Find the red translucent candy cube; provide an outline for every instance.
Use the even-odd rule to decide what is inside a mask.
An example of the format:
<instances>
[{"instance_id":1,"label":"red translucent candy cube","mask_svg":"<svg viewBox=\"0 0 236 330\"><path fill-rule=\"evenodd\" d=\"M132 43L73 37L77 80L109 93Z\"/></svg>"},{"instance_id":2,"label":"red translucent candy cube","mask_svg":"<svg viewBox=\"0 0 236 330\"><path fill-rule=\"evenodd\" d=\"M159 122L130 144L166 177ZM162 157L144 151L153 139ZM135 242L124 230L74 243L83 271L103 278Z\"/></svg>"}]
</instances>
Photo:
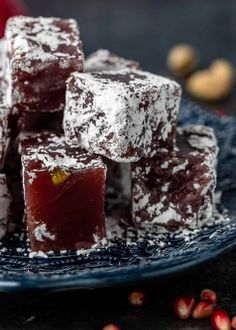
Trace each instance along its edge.
<instances>
[{"instance_id":1,"label":"red translucent candy cube","mask_svg":"<svg viewBox=\"0 0 236 330\"><path fill-rule=\"evenodd\" d=\"M102 243L105 238L105 225L104 202L106 167L100 157L92 155L76 147L71 146L65 142L64 138L47 134L43 136L23 141L21 146L22 154L23 178L24 192L26 209L27 225L32 251L55 251L86 248L90 247L96 243Z\"/></svg>"},{"instance_id":2,"label":"red translucent candy cube","mask_svg":"<svg viewBox=\"0 0 236 330\"><path fill-rule=\"evenodd\" d=\"M82 72L84 59L78 26L75 20L71 19L49 18L38 17L38 18L20 16L16 16L9 19L6 26L5 36L6 42L6 52L7 56L5 74L8 85L7 94L7 104L11 107L15 107L22 111L56 111L64 109L66 81L70 74L75 71Z\"/></svg>"}]
</instances>

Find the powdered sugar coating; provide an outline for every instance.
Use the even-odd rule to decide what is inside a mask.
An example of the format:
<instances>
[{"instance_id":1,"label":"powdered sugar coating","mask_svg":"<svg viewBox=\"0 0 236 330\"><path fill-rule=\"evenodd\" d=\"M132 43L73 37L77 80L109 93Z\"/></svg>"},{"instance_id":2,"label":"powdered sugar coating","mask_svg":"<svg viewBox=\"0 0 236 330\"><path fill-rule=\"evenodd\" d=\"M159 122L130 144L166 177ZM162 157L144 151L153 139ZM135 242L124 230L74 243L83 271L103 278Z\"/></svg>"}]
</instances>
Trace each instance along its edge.
<instances>
[{"instance_id":1,"label":"powdered sugar coating","mask_svg":"<svg viewBox=\"0 0 236 330\"><path fill-rule=\"evenodd\" d=\"M3 167L5 162L5 159L7 152L10 140L10 132L8 128L8 119L9 113L4 103L1 102L1 90L0 92L0 171Z\"/></svg>"},{"instance_id":2,"label":"powdered sugar coating","mask_svg":"<svg viewBox=\"0 0 236 330\"><path fill-rule=\"evenodd\" d=\"M131 165L132 192L132 204L133 220L137 225L145 221L165 226L172 230L181 227L193 227L204 224L209 221L212 215L213 205L213 196L216 183L216 171L215 167L218 150L217 143L213 130L208 127L191 125L185 128L178 128L177 141L177 148L173 151L157 153L155 159L142 159L137 163Z\"/></svg>"},{"instance_id":3,"label":"powdered sugar coating","mask_svg":"<svg viewBox=\"0 0 236 330\"><path fill-rule=\"evenodd\" d=\"M0 39L0 80L1 80L3 79L4 75L3 71L4 57L4 49L5 45L4 43L4 39L2 39L4 38ZM0 86L2 86L3 81L1 81L1 82Z\"/></svg>"},{"instance_id":4,"label":"powdered sugar coating","mask_svg":"<svg viewBox=\"0 0 236 330\"><path fill-rule=\"evenodd\" d=\"M178 113L181 94L181 88L177 83L166 78L142 71L125 69L118 72L89 73L85 74L73 73L67 82L66 105L63 124L65 135L68 141L72 141L92 153L103 155L117 162L131 162L139 160L143 156L152 156L161 145L172 147L175 139L175 128L176 118Z\"/></svg>"},{"instance_id":5,"label":"powdered sugar coating","mask_svg":"<svg viewBox=\"0 0 236 330\"><path fill-rule=\"evenodd\" d=\"M182 143L183 139L187 140L188 145L192 148L204 152L208 152L208 156L211 157L213 162L217 160L217 155L219 151L217 144L217 140L215 135L213 129L207 126L197 125L187 125L189 126L182 127L178 127L177 130L177 135L179 138L177 142L178 142L180 148Z\"/></svg>"},{"instance_id":6,"label":"powdered sugar coating","mask_svg":"<svg viewBox=\"0 0 236 330\"><path fill-rule=\"evenodd\" d=\"M7 186L7 182L6 175L4 174L0 174L0 239L2 239L5 235L7 230L7 226L9 218L10 211L11 197Z\"/></svg>"},{"instance_id":7,"label":"powdered sugar coating","mask_svg":"<svg viewBox=\"0 0 236 330\"><path fill-rule=\"evenodd\" d=\"M22 170L25 203L26 209L26 218L31 247L33 251L59 251L65 249L74 249L90 247L95 243L94 234L102 240L105 236L105 225L104 202L106 167L101 158L102 157L92 155L77 147L68 144L62 136L57 136L50 133L38 134L35 135L31 133L28 137L26 135L21 138L20 144L21 148Z\"/></svg>"},{"instance_id":8,"label":"powdered sugar coating","mask_svg":"<svg viewBox=\"0 0 236 330\"><path fill-rule=\"evenodd\" d=\"M47 230L47 228L46 224L40 224L34 229L33 233L34 232L35 239L41 242L43 242L46 237L46 239L55 240L55 235L51 233Z\"/></svg>"},{"instance_id":9,"label":"powdered sugar coating","mask_svg":"<svg viewBox=\"0 0 236 330\"><path fill-rule=\"evenodd\" d=\"M45 169L51 172L56 168L59 168L65 171L78 170L97 168L106 168L101 158L101 157L90 154L78 147L70 144L66 142L64 136L58 136L48 133L46 134L30 134L27 139L27 135L21 137L22 161L23 171L30 168L27 172L29 179L33 182L37 171ZM29 166L37 161L37 166L36 168Z\"/></svg>"},{"instance_id":10,"label":"powdered sugar coating","mask_svg":"<svg viewBox=\"0 0 236 330\"><path fill-rule=\"evenodd\" d=\"M84 57L77 23L72 19L65 20L52 17L48 18L40 17L36 18L20 16L16 16L8 20L5 33L6 47L8 58L5 74L8 82L7 104L11 107L15 106L28 111L56 111L64 106L65 81L72 71L83 71L83 65Z\"/></svg>"},{"instance_id":11,"label":"powdered sugar coating","mask_svg":"<svg viewBox=\"0 0 236 330\"><path fill-rule=\"evenodd\" d=\"M8 128L8 119L10 111L9 110L6 105L5 95L6 89L6 84L4 79L2 75L1 76L2 70L1 53L3 45L3 41L1 39L0 41L0 170L3 168L8 147L10 138L10 132Z\"/></svg>"},{"instance_id":12,"label":"powdered sugar coating","mask_svg":"<svg viewBox=\"0 0 236 330\"><path fill-rule=\"evenodd\" d=\"M86 59L85 60L85 72L90 72L111 71L116 71L121 70L126 68L133 69L140 69L140 65L138 62L128 59L123 58L110 52L109 50L104 49L100 49L95 52L88 55Z\"/></svg>"}]
</instances>

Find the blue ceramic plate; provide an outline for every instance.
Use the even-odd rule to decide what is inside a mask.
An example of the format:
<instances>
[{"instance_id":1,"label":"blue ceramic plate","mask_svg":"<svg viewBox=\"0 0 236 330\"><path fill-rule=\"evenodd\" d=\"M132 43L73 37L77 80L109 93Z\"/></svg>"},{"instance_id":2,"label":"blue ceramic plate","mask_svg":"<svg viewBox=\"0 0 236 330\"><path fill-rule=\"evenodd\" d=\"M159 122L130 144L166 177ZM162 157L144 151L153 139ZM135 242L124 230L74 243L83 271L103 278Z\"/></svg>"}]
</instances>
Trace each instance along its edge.
<instances>
[{"instance_id":1,"label":"blue ceramic plate","mask_svg":"<svg viewBox=\"0 0 236 330\"><path fill-rule=\"evenodd\" d=\"M9 238L4 242L0 251L0 291L13 291L29 289L40 289L61 290L75 288L89 288L110 286L161 277L173 274L212 259L236 247L236 123L235 119L226 117L220 118L206 112L191 102L183 100L179 120L179 125L184 125L192 123L205 124L214 128L219 141L220 151L218 169L218 190L222 191L221 208L227 207L230 220L213 225L190 234L187 238L179 234L170 235L164 234L150 238L153 233L149 233L141 238L135 239L129 244L124 240L116 240L108 247L88 253L79 255L72 253L52 255L47 258L30 258L27 252L25 243L21 241L17 237ZM127 235L135 237L135 232L129 229Z\"/></svg>"}]
</instances>

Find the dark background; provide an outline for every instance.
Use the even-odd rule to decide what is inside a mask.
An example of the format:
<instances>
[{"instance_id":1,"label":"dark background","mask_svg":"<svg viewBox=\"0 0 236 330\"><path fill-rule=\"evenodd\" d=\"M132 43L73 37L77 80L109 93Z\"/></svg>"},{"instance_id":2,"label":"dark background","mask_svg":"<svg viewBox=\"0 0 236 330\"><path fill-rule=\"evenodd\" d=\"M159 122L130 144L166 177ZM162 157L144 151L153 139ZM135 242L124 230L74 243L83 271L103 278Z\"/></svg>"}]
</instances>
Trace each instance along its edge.
<instances>
[{"instance_id":1,"label":"dark background","mask_svg":"<svg viewBox=\"0 0 236 330\"><path fill-rule=\"evenodd\" d=\"M220 57L228 59L236 66L236 0L138 0L132 1L126 0L83 0L25 0L34 15L70 17L78 19L79 24L86 54L99 48L107 48L118 54L140 61L144 69L159 73L166 73L165 62L167 53L170 47L179 42L186 42L192 44L198 49L201 59L201 66L207 66L213 58ZM210 287L218 292L221 307L227 309L232 315L236 314L236 255L234 251L208 264L180 275L160 281L139 284L133 286L144 288L147 292L148 301L145 307L140 309L131 308L127 302L127 294L132 288L128 287L50 294L42 292L15 295L5 294L0 294L0 330L28 329L33 330L65 329L76 330L99 330L108 322L114 322L120 324L123 330L130 330L201 329L206 330L211 329L209 320L197 321L181 321L176 318L173 312L173 302L178 295L185 294L198 296L201 290L206 287ZM227 111L234 113L234 103L229 100L227 104Z\"/></svg>"},{"instance_id":2,"label":"dark background","mask_svg":"<svg viewBox=\"0 0 236 330\"><path fill-rule=\"evenodd\" d=\"M228 59L236 65L236 0L230 0L117 0L25 0L34 15L72 17L78 20L86 54L100 48L107 48L118 54L135 59L140 61L144 69L160 73L164 71L166 55L170 47L177 43L187 42L193 45L199 50L202 66L207 66L214 57L223 57Z\"/></svg>"}]
</instances>

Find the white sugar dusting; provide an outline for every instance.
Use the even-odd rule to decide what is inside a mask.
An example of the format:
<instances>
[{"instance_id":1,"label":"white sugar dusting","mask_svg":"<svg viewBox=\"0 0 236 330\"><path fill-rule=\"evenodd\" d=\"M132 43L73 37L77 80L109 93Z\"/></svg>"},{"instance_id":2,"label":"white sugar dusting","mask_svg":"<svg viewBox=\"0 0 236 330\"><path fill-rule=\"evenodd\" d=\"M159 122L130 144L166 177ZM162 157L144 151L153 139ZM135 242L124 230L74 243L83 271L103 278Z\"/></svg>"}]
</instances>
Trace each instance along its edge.
<instances>
[{"instance_id":1,"label":"white sugar dusting","mask_svg":"<svg viewBox=\"0 0 236 330\"><path fill-rule=\"evenodd\" d=\"M218 153L218 149L216 135L215 137L214 131L211 127L200 125L190 125L180 128L179 126L177 129L178 134L182 135L183 134L188 134L188 141L189 145L193 148L201 151L205 151L209 150L214 151L214 156L216 157Z\"/></svg>"},{"instance_id":2,"label":"white sugar dusting","mask_svg":"<svg viewBox=\"0 0 236 330\"><path fill-rule=\"evenodd\" d=\"M91 248L77 250L76 253L79 257L81 255L88 256L93 252L98 252L116 245L119 242L126 245L128 247L134 247L140 244L144 243L151 247L156 247L157 249L156 253L165 253L165 249L172 244L171 240L179 239L194 246L195 242L195 238L199 235L204 235L205 230L211 230L211 234L206 238L213 241L218 234L218 227L214 230L215 225L222 225L231 227L232 223L229 218L227 210L222 210L221 214L215 206L211 218L199 224L192 225L187 228L182 227L172 233L164 224L152 224L147 221L142 222L138 227L134 226L123 217L115 216L106 217L106 221L107 239L100 239L96 234L94 238L96 242ZM46 253L41 251L34 252L29 249L21 248L17 248L17 252L31 258L49 258L54 256L54 252L50 251ZM0 249L0 253L4 254L8 252L8 250L5 246ZM67 251L60 251L60 255L66 255ZM221 205L219 198L220 193L217 193L216 198ZM48 231L43 229L43 233Z\"/></svg>"},{"instance_id":3,"label":"white sugar dusting","mask_svg":"<svg viewBox=\"0 0 236 330\"><path fill-rule=\"evenodd\" d=\"M29 254L29 258L48 258L48 254L43 252L44 251L39 251L35 252L30 252Z\"/></svg>"},{"instance_id":4,"label":"white sugar dusting","mask_svg":"<svg viewBox=\"0 0 236 330\"><path fill-rule=\"evenodd\" d=\"M202 224L197 224L193 225L188 228L182 228L182 227L178 230L171 232L164 226L160 223L156 224L144 221L138 228L126 224L128 223L123 222L111 217L107 219L108 245L112 245L113 239L120 239L125 242L127 246L131 246L143 241L148 243L151 246L156 246L161 250L167 246L171 238L177 238L182 239L186 242L192 241L194 245L194 237L199 234L205 230L210 228L213 226L223 224L229 222L230 224L230 219L226 210L221 213L214 206L213 212L211 218L206 221L203 221ZM209 239L213 238L214 233L217 235L215 231Z\"/></svg>"},{"instance_id":5,"label":"white sugar dusting","mask_svg":"<svg viewBox=\"0 0 236 330\"><path fill-rule=\"evenodd\" d=\"M185 161L181 164L177 166L176 166L173 168L173 172L172 173L174 174L180 171L181 171L185 170L188 164L188 160Z\"/></svg>"},{"instance_id":6,"label":"white sugar dusting","mask_svg":"<svg viewBox=\"0 0 236 330\"><path fill-rule=\"evenodd\" d=\"M7 41L9 50L14 49L14 61L21 60L21 71L22 70L30 73L37 69L31 65L31 60L40 60L41 63L45 62L45 65L49 61L61 56L72 57L77 58L77 54L71 54L65 53L60 50L60 46L72 46L78 48L79 53L80 39L80 35L76 21L72 19L67 20L51 17L47 18L43 17L36 17L38 18L18 16L9 19L6 27L5 38ZM61 25L64 25L67 24L67 30L62 30ZM21 59L23 53L26 57L23 62Z\"/></svg>"},{"instance_id":7,"label":"white sugar dusting","mask_svg":"<svg viewBox=\"0 0 236 330\"><path fill-rule=\"evenodd\" d=\"M72 141L77 144L93 153L103 155L117 162L131 162L139 160L143 156L150 156L153 152L152 148L153 140L157 136L156 131L159 130L158 137L159 143L168 141L169 136L175 127L175 123L179 108L181 89L177 83L166 78L146 72L135 70L123 70L116 72L112 71L108 72L85 74L73 73L67 83L66 104L64 119L64 127L65 135L68 141ZM128 153L132 147L132 154Z\"/></svg>"},{"instance_id":8,"label":"white sugar dusting","mask_svg":"<svg viewBox=\"0 0 236 330\"><path fill-rule=\"evenodd\" d=\"M48 137L47 143L40 143L41 139L39 134L37 142L28 147L22 149L22 160L23 172L27 173L28 181L31 185L37 176L37 172L41 169L33 169L29 165L35 162L40 162L40 167L49 171L53 171L56 167L67 171L74 170L78 170L102 168L106 171L106 167L103 162L101 157L90 154L73 145L68 144L63 137L53 136Z\"/></svg>"},{"instance_id":9,"label":"white sugar dusting","mask_svg":"<svg viewBox=\"0 0 236 330\"><path fill-rule=\"evenodd\" d=\"M176 150L168 152L164 151L157 153L155 160L143 159L139 162L132 164L131 169L132 193L132 211L133 221L139 225L145 216L151 224L156 224L170 226L176 226L180 225L193 226L201 225L205 223L211 218L213 210L213 196L216 183L216 170L215 166L218 149L216 139L213 130L207 127L197 125L193 125L178 129L178 136L183 136L185 143L192 146L186 151L185 147L179 146ZM146 171L150 166L154 169L153 173L149 176L150 170ZM196 149L192 143L193 139L198 146ZM186 203L182 200L186 197ZM196 202L198 206L196 210Z\"/></svg>"},{"instance_id":10,"label":"white sugar dusting","mask_svg":"<svg viewBox=\"0 0 236 330\"><path fill-rule=\"evenodd\" d=\"M101 167L106 170L102 157L85 152L81 147L93 153L124 163L138 161L143 157L153 156L157 151L152 148L163 144L168 147L162 150L163 154L168 151L169 136L174 144L176 119L178 114L181 95L181 88L176 82L150 73L136 70L140 65L136 62L124 59L105 50L100 50L86 58L86 70L94 73L84 73L75 72L68 78L64 122L65 137L51 137L49 143L26 147L22 152L23 174L27 174L28 183L32 184L37 177L37 171L44 169L51 171L58 167L65 170L81 170ZM168 202L168 195L174 191L172 177L182 171L188 171L189 159L177 156L180 149L174 149L177 155L163 161L158 169L172 169L170 181L164 183L160 188L163 194L159 200L152 194L151 189L139 184L133 186L134 195L132 209L137 227L122 218L110 217L106 219L107 238L100 239L98 235L93 235L94 245L89 249L81 249L76 252L77 255L88 254L114 245L117 240L128 246L135 246L139 243L146 242L148 246L155 246L161 251L170 244L170 238L180 238L187 242L194 241L194 237L211 226L229 221L228 212L219 213L215 205L220 202L221 192L217 192L214 204L213 197L216 181L215 163L218 150L217 142L212 129L203 126L193 125L184 128L177 128L178 134L188 134L188 144L192 147L191 157L203 155L205 159L198 165L205 170L199 181L192 180L186 184L192 185L191 194L199 194L203 202L196 213L193 204L186 199L186 216L183 220L182 208L178 209L178 203ZM13 85L16 71L32 75L50 67L50 63L59 62L58 66L62 69L67 69L71 66L67 60L78 60L78 71L82 71L83 55L78 27L74 20L62 20L54 18L36 18L14 17L8 21L6 29L6 40L0 42L0 63L8 51L7 59L0 69L0 87L7 86L6 100L0 95L0 118L1 123L0 130L0 159L2 152L2 147L7 140L7 134L3 129L8 126L4 122L6 105L12 105L25 99L22 92ZM5 174L0 174L0 240L6 232L11 200L7 187ZM48 229L46 223L38 223L33 233L37 241L56 240L56 235ZM149 162L144 169L138 164L133 172L139 179L150 174L152 167ZM45 253L41 251L35 252L27 250L30 258L48 258L53 252ZM179 229L173 233L169 231L173 220ZM61 27L66 21L70 31L62 31ZM62 51L67 47L75 47L73 53ZM41 167L33 170L30 165L39 162ZM24 249L18 246L15 251L20 254L24 253ZM163 184L159 179L154 178L152 184ZM40 83L33 88L40 95ZM1 246L0 253L7 253L7 249ZM216 230L208 238L213 239L217 234ZM31 82L26 80L22 85L29 86ZM37 101L37 96L32 96L31 101ZM59 253L63 255L68 252L63 250ZM19 233L14 233L13 237L18 237ZM203 187L198 183L204 181ZM97 73L104 70L108 72ZM25 186L25 176L23 182Z\"/></svg>"},{"instance_id":11,"label":"white sugar dusting","mask_svg":"<svg viewBox=\"0 0 236 330\"><path fill-rule=\"evenodd\" d=\"M34 235L36 239L37 240L41 242L42 242L46 239L44 238L51 240L55 240L56 237L55 234L50 233L47 228L46 224L41 224L39 225L35 228L33 232L34 232Z\"/></svg>"},{"instance_id":12,"label":"white sugar dusting","mask_svg":"<svg viewBox=\"0 0 236 330\"><path fill-rule=\"evenodd\" d=\"M29 111L34 111L32 104L42 102L42 97L45 98L46 90L48 85L42 83L37 77L38 73L41 77L44 72L50 72L46 80L51 79L52 91L59 90L62 94L65 87L65 73L60 72L60 69L68 71L67 77L73 71L83 72L84 58L78 25L74 19L63 19L51 17L47 18L43 17L32 18L34 17L15 16L9 19L6 25L5 34L5 55L4 75L7 81L7 105L12 108L15 106L19 108L23 104ZM58 104L54 105L50 104L50 111L58 111ZM53 75L49 75L53 71L58 70L56 84ZM27 85L31 85L31 95L27 91ZM21 76L24 76L24 83L22 84Z\"/></svg>"}]
</instances>

